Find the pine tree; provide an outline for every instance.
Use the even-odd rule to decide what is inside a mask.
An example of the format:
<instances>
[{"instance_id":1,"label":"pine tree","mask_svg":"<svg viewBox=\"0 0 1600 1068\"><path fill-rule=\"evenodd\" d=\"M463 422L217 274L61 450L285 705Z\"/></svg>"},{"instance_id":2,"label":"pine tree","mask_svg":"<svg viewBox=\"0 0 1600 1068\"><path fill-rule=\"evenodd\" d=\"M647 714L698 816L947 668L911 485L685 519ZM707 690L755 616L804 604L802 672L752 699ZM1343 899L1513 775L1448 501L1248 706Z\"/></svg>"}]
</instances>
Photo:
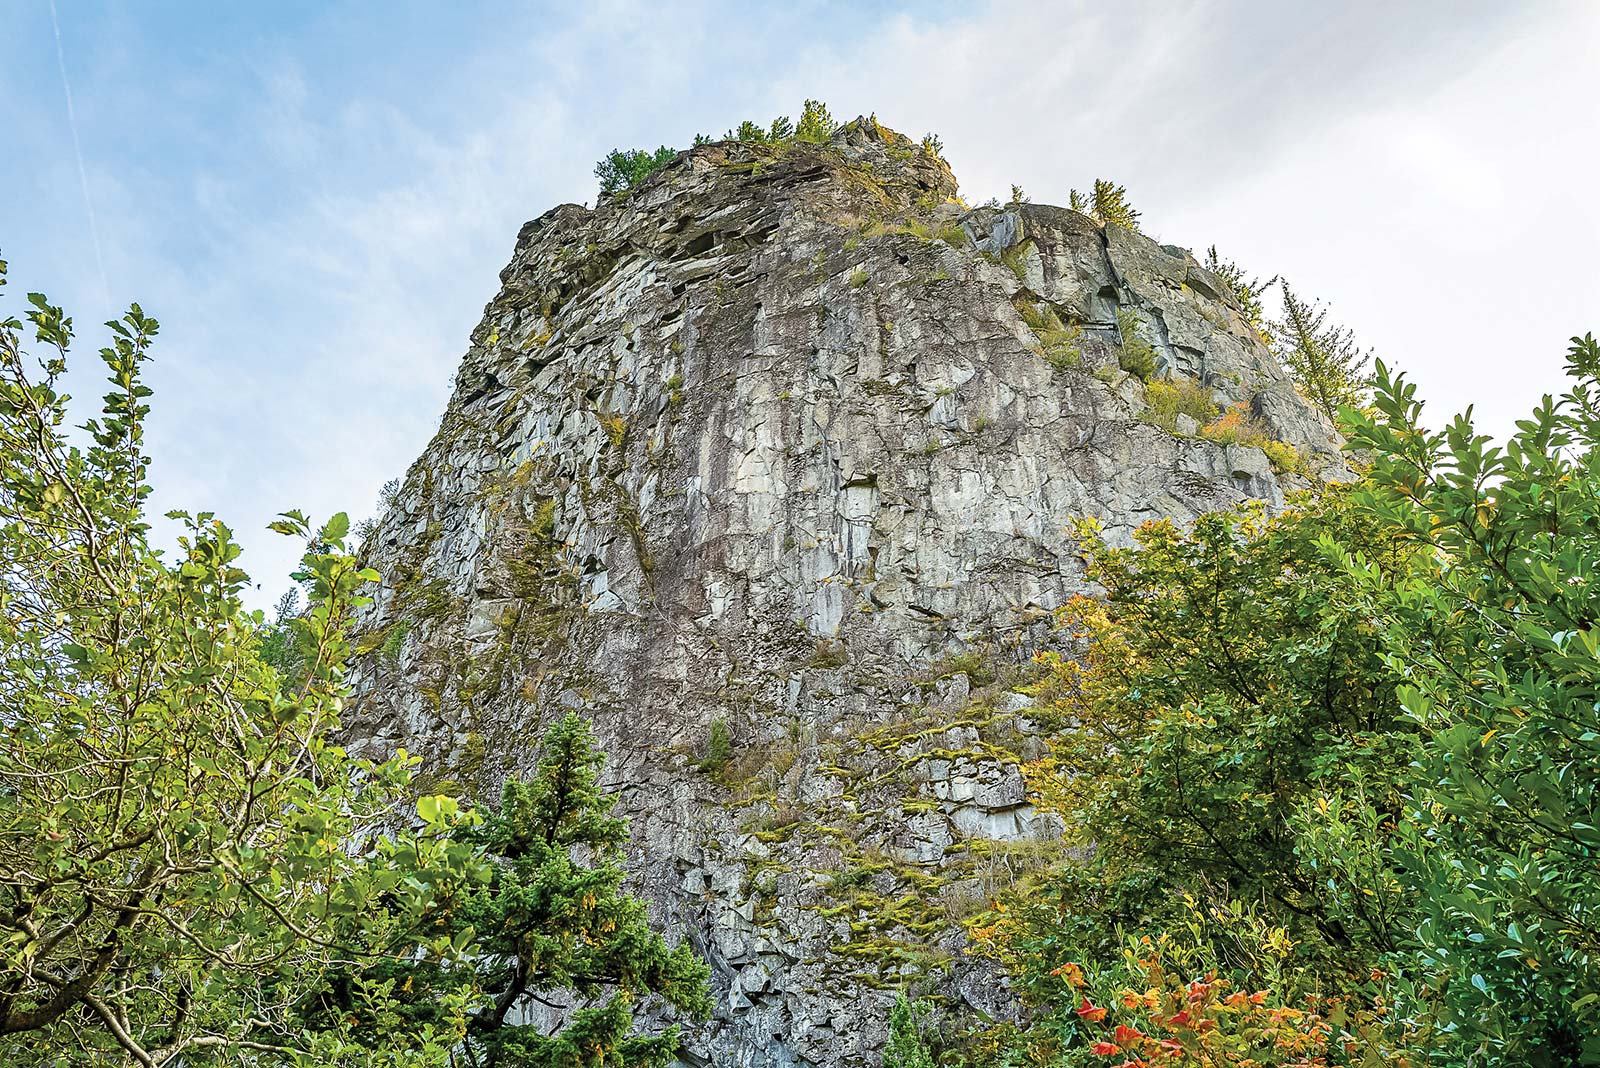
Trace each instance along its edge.
<instances>
[{"instance_id":1,"label":"pine tree","mask_svg":"<svg viewBox=\"0 0 1600 1068\"><path fill-rule=\"evenodd\" d=\"M928 1011L926 1004L911 1002L902 992L897 997L889 1015L889 1037L882 1054L882 1068L934 1068L933 1056L922 1035L922 1022Z\"/></svg>"},{"instance_id":2,"label":"pine tree","mask_svg":"<svg viewBox=\"0 0 1600 1068\"><path fill-rule=\"evenodd\" d=\"M595 166L594 174L600 181L601 194L610 195L634 187L650 175L676 158L676 150L663 145L653 152L644 149L630 150L613 150Z\"/></svg>"},{"instance_id":3,"label":"pine tree","mask_svg":"<svg viewBox=\"0 0 1600 1068\"><path fill-rule=\"evenodd\" d=\"M1104 225L1112 223L1137 230L1140 213L1132 207L1128 200L1125 187L1103 179L1095 179L1092 189L1092 193L1086 196L1075 189L1069 190L1069 206L1072 210L1089 215Z\"/></svg>"},{"instance_id":4,"label":"pine tree","mask_svg":"<svg viewBox=\"0 0 1600 1068\"><path fill-rule=\"evenodd\" d=\"M469 1039L479 1065L658 1065L670 1062L679 1048L676 1028L653 1036L633 1034L635 1007L654 994L681 1011L696 1016L708 1013L707 967L685 943L673 948L650 927L644 903L624 891L620 852L627 835L627 820L610 814L616 797L598 787L603 756L588 725L571 713L547 730L534 777L505 783L498 812L489 816L477 834L496 871L489 885L473 894L451 917L455 931L476 930L485 952L479 959L479 980L492 1002L470 1022ZM564 991L577 995L561 1029L552 1034L536 1025L510 1022L523 1009L558 1000Z\"/></svg>"},{"instance_id":5,"label":"pine tree","mask_svg":"<svg viewBox=\"0 0 1600 1068\"><path fill-rule=\"evenodd\" d=\"M1247 320L1259 334L1267 335L1267 328L1262 300L1265 291L1279 280L1278 275L1266 280L1247 277L1243 269L1233 261L1221 259L1214 244L1208 250L1206 261L1203 266L1220 280L1243 312Z\"/></svg>"},{"instance_id":6,"label":"pine tree","mask_svg":"<svg viewBox=\"0 0 1600 1068\"><path fill-rule=\"evenodd\" d=\"M1135 210L1128 201L1125 188L1103 179L1096 179L1093 188L1093 213L1100 222L1107 224L1112 223L1136 230L1140 213Z\"/></svg>"},{"instance_id":7,"label":"pine tree","mask_svg":"<svg viewBox=\"0 0 1600 1068\"><path fill-rule=\"evenodd\" d=\"M794 139L798 141L817 143L825 143L830 139L837 126L826 105L819 101L808 99L804 103L801 117L794 131Z\"/></svg>"},{"instance_id":8,"label":"pine tree","mask_svg":"<svg viewBox=\"0 0 1600 1068\"><path fill-rule=\"evenodd\" d=\"M1290 372L1302 394L1331 420L1336 419L1341 407L1359 408L1367 404L1372 378L1368 370L1371 353L1360 348L1347 328L1327 322L1328 309L1314 302L1299 299L1285 282L1282 286L1284 315L1269 325L1272 351Z\"/></svg>"}]
</instances>

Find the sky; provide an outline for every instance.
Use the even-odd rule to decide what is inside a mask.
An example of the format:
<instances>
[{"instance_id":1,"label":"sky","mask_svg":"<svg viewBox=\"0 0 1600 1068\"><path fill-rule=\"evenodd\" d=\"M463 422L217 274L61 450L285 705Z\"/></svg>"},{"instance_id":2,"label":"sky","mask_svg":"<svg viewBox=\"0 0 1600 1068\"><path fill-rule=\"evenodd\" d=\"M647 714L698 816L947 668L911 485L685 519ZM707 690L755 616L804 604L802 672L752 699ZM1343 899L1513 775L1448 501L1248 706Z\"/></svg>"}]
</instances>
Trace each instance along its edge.
<instances>
[{"instance_id":1,"label":"sky","mask_svg":"<svg viewBox=\"0 0 1600 1068\"><path fill-rule=\"evenodd\" d=\"M96 400L103 322L136 300L163 324L147 379L156 392L148 431L156 511L213 510L239 534L262 608L286 588L298 548L264 527L281 510L370 515L381 483L404 472L438 426L455 368L523 223L558 203L594 201L593 163L612 147L687 146L695 134L798 111L805 97L822 98L841 119L867 113L912 136L937 131L969 202L1008 197L1014 182L1037 202L1058 203L1101 176L1126 185L1148 234L1202 252L1210 244L1259 275L1281 275L1418 384L1436 423L1472 403L1485 430L1502 435L1546 393L1559 392L1568 337L1600 328L1600 92L1600 2L1124 2L656 3L610 0L568 5L456 2L214 4L171 0L0 0L0 247L12 279L0 314L19 314L23 292L41 290L75 317L80 335L72 392Z\"/></svg>"}]
</instances>

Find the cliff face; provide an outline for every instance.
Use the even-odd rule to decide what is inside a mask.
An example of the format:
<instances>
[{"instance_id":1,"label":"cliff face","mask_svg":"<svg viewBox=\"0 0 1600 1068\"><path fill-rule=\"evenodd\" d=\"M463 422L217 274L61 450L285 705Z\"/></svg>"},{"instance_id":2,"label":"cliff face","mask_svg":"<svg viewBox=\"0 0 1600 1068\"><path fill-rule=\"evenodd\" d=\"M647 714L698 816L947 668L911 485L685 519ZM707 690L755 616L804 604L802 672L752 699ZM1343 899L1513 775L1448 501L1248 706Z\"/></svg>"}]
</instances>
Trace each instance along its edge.
<instances>
[{"instance_id":1,"label":"cliff face","mask_svg":"<svg viewBox=\"0 0 1600 1068\"><path fill-rule=\"evenodd\" d=\"M1301 401L1216 279L1184 251L1064 209L1030 204L964 210L944 162L870 120L857 120L824 146L703 145L596 211L564 204L525 226L463 362L441 427L367 544L386 584L362 621L354 750L405 747L424 756L436 783L491 797L503 776L527 768L542 725L570 708L593 720L634 832L629 864L658 921L682 933L712 961L719 1017L689 1032L692 1055L721 1066L872 1063L893 989L905 983L1004 1016L1006 991L964 947L960 922L1057 845L1062 826L1029 806L1021 766L1039 750L1018 685L1033 650L1051 644L1051 612L1084 586L1069 523L1092 515L1117 539L1157 516L1185 518L1253 496L1277 503L1301 476L1276 472L1264 451L1162 430L1146 411L1147 387L1118 364L1147 343L1159 377L1204 385L1223 406L1240 401L1312 471L1340 469L1332 431ZM733 741L727 760L705 761L715 723Z\"/></svg>"}]
</instances>

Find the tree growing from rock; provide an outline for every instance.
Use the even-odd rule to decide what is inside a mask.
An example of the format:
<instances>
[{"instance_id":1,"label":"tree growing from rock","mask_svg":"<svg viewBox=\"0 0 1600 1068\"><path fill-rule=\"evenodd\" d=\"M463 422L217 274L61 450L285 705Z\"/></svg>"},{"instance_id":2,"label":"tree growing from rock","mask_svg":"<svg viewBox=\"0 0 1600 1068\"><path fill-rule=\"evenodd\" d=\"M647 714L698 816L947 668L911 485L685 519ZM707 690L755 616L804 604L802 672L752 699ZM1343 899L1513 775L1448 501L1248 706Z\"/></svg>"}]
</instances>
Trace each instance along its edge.
<instances>
[{"instance_id":1,"label":"tree growing from rock","mask_svg":"<svg viewBox=\"0 0 1600 1068\"><path fill-rule=\"evenodd\" d=\"M1219 279L1237 304L1252 327L1262 336L1266 336L1268 328L1262 299L1268 289L1278 281L1278 276L1263 280L1258 277L1251 277L1235 262L1220 258L1216 245L1212 245L1208 250L1203 266Z\"/></svg>"},{"instance_id":2,"label":"tree growing from rock","mask_svg":"<svg viewBox=\"0 0 1600 1068\"><path fill-rule=\"evenodd\" d=\"M1095 179L1090 195L1086 196L1075 189L1069 190L1069 207L1073 210L1089 215L1103 224L1114 224L1137 230L1140 213L1134 209L1129 201L1125 187L1103 179Z\"/></svg>"},{"instance_id":3,"label":"tree growing from rock","mask_svg":"<svg viewBox=\"0 0 1600 1068\"><path fill-rule=\"evenodd\" d=\"M605 195L610 195L632 188L676 158L676 150L663 145L653 152L644 149L626 150L612 150L596 165L594 173L600 182L600 192Z\"/></svg>"},{"instance_id":4,"label":"tree growing from rock","mask_svg":"<svg viewBox=\"0 0 1600 1068\"><path fill-rule=\"evenodd\" d=\"M1331 420L1336 420L1342 408L1360 408L1367 402L1372 382L1368 369L1372 354L1359 348L1350 329L1328 322L1329 311L1326 306L1300 299L1285 281L1282 285L1283 316L1270 324L1269 333L1274 353L1289 371L1303 395Z\"/></svg>"}]
</instances>

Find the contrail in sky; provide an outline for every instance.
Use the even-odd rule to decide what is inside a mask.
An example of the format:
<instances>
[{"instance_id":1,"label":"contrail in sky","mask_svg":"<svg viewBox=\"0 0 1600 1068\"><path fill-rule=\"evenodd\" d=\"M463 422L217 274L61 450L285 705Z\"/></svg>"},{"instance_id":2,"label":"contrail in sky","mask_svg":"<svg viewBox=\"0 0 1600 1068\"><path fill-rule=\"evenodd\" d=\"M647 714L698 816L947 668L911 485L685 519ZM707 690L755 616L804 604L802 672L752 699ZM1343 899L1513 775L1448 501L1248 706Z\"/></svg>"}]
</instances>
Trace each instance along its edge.
<instances>
[{"instance_id":1,"label":"contrail in sky","mask_svg":"<svg viewBox=\"0 0 1600 1068\"><path fill-rule=\"evenodd\" d=\"M64 91L68 116L82 193L87 213L91 238L102 288L102 294L108 316L111 308L108 279L105 269L95 214L90 194L75 114L73 100L64 60L64 55L55 0L50 0L49 6L51 15L60 74Z\"/></svg>"}]
</instances>

